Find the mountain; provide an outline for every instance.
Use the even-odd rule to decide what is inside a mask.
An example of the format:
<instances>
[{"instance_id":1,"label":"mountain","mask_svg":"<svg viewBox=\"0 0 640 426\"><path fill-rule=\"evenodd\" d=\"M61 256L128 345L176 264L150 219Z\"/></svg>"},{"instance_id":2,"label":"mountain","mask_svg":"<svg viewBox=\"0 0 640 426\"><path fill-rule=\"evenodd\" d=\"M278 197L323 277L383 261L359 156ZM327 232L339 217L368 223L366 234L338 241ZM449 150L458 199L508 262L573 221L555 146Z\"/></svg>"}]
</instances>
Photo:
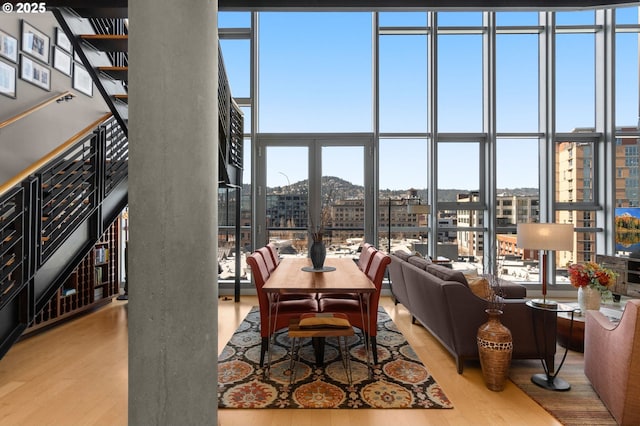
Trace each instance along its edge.
<instances>
[{"instance_id":1,"label":"mountain","mask_svg":"<svg viewBox=\"0 0 640 426\"><path fill-rule=\"evenodd\" d=\"M356 199L364 197L364 187L361 185L355 185L343 179L333 176L323 176L321 182L325 198L329 193L332 200L345 199ZM302 180L289 185L270 187L267 188L267 194L297 194L308 193L309 180ZM535 196L538 195L538 189L534 188L505 188L501 189L497 189L497 193L503 195ZM439 194L439 200L454 202L457 198L457 194L469 192L469 190L459 189L440 189ZM380 199L393 198L403 198L408 196L408 192L410 188L403 190L380 189L379 193ZM422 201L427 199L427 189L417 189L417 195ZM250 185L245 184L242 191L250 191Z\"/></svg>"}]
</instances>

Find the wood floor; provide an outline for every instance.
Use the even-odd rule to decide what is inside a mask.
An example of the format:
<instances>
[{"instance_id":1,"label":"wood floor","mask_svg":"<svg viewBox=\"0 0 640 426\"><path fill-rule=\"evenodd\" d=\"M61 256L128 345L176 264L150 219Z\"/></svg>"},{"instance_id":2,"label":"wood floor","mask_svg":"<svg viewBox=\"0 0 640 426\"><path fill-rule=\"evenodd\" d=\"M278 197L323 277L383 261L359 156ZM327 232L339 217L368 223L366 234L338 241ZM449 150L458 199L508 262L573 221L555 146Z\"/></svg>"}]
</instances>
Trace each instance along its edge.
<instances>
[{"instance_id":1,"label":"wood floor","mask_svg":"<svg viewBox=\"0 0 640 426\"><path fill-rule=\"evenodd\" d=\"M25 425L127 425L127 302L115 301L95 312L19 342L0 361L0 425L20 426ZM483 385L479 364L468 362L462 375L457 374L454 359L420 326L411 324L409 313L400 305L394 306L390 298L383 298L381 302L456 408L449 410L412 409L408 410L313 410L291 409L257 410L218 410L219 424L223 426L269 425L368 426L401 424L424 425L560 425L554 418L510 382L503 392L491 392ZM220 300L218 329L220 352L252 305L258 305L255 297L243 296L240 303Z\"/></svg>"}]
</instances>

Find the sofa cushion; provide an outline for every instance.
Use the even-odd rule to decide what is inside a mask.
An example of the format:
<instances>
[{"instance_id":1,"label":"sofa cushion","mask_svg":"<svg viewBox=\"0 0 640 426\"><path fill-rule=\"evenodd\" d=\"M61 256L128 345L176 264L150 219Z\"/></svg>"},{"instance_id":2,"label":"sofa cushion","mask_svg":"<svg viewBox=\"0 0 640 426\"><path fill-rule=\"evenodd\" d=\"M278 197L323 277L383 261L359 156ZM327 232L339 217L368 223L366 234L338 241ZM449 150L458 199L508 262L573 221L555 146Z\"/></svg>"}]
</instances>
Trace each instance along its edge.
<instances>
[{"instance_id":1,"label":"sofa cushion","mask_svg":"<svg viewBox=\"0 0 640 426\"><path fill-rule=\"evenodd\" d=\"M408 261L409 257L413 256L413 254L409 252L402 250L396 250L393 254L399 258L405 261Z\"/></svg>"},{"instance_id":2,"label":"sofa cushion","mask_svg":"<svg viewBox=\"0 0 640 426\"><path fill-rule=\"evenodd\" d=\"M423 270L426 270L427 265L431 264L431 261L421 257L416 256L412 256L408 258L408 262L419 268Z\"/></svg>"},{"instance_id":3,"label":"sofa cushion","mask_svg":"<svg viewBox=\"0 0 640 426\"><path fill-rule=\"evenodd\" d=\"M488 300L490 296L491 292L490 285L489 281L483 277L474 277L467 280L469 287L474 294L480 298Z\"/></svg>"},{"instance_id":4,"label":"sofa cushion","mask_svg":"<svg viewBox=\"0 0 640 426\"><path fill-rule=\"evenodd\" d=\"M443 266L432 263L426 266L426 271L435 276L445 281L453 281L458 282L466 286L469 286L465 277L460 271L456 271Z\"/></svg>"}]
</instances>

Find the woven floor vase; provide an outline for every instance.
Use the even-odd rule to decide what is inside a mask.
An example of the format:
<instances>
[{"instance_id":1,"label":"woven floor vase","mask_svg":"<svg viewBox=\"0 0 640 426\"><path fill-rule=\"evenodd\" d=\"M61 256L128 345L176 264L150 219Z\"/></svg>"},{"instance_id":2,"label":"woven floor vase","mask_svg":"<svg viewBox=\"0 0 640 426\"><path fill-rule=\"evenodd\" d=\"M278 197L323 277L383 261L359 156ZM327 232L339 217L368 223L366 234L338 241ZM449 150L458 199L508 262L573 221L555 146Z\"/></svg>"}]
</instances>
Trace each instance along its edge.
<instances>
[{"instance_id":1,"label":"woven floor vase","mask_svg":"<svg viewBox=\"0 0 640 426\"><path fill-rule=\"evenodd\" d=\"M485 383L488 388L493 391L502 391L509 376L509 371L513 348L512 336L510 330L501 323L501 319L502 311L495 309L487 309L488 321L479 327L477 334L477 341L480 361Z\"/></svg>"}]
</instances>

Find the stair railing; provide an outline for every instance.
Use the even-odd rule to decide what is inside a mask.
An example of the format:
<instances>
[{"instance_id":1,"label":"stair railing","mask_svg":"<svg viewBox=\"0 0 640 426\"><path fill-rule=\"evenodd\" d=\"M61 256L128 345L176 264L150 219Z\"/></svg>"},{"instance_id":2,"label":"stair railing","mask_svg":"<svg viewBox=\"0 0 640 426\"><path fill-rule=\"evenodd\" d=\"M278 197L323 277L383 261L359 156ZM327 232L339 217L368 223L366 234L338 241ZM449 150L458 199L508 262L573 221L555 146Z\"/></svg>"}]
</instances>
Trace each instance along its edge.
<instances>
[{"instance_id":1,"label":"stair railing","mask_svg":"<svg viewBox=\"0 0 640 426\"><path fill-rule=\"evenodd\" d=\"M91 123L64 143L0 186L0 311L11 312L1 317L5 323L0 334L0 359L56 292L80 259L78 253L61 252L61 256L54 256L70 238L87 238L87 245L100 235L104 224L103 207L109 188L113 188L127 176L128 142L115 117L108 113ZM88 222L88 234L74 232ZM58 271L47 280L38 277L49 274L53 270Z\"/></svg>"},{"instance_id":2,"label":"stair railing","mask_svg":"<svg viewBox=\"0 0 640 426\"><path fill-rule=\"evenodd\" d=\"M80 138L90 132L109 118L112 114L108 113L98 119L77 133L64 143L55 149L51 151L46 155L32 164L0 186L0 196L4 195L9 190L15 186L19 185L23 181L36 172L45 165L62 154L67 149L77 143Z\"/></svg>"},{"instance_id":3,"label":"stair railing","mask_svg":"<svg viewBox=\"0 0 640 426\"><path fill-rule=\"evenodd\" d=\"M26 110L4 121L0 122L0 129L1 129L21 120L21 119L25 118L43 108L54 103L58 103L70 100L77 95L69 91L64 92L54 96L29 108Z\"/></svg>"}]
</instances>

